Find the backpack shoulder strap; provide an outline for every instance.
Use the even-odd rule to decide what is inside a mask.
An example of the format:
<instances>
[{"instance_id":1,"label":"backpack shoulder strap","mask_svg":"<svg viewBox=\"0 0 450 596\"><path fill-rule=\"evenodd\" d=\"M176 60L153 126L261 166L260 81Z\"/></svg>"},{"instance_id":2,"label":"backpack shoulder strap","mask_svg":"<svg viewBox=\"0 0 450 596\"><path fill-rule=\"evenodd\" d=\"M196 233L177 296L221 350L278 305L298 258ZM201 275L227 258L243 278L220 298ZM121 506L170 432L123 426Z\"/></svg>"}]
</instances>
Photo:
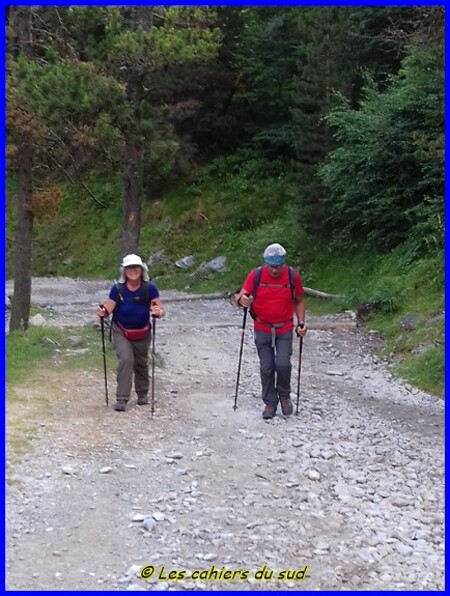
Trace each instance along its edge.
<instances>
[{"instance_id":1,"label":"backpack shoulder strap","mask_svg":"<svg viewBox=\"0 0 450 596\"><path fill-rule=\"evenodd\" d=\"M260 265L259 267L258 267L254 269L253 288L253 297L257 297L256 296L257 287L261 284L260 283L262 268Z\"/></svg>"},{"instance_id":2,"label":"backpack shoulder strap","mask_svg":"<svg viewBox=\"0 0 450 596\"><path fill-rule=\"evenodd\" d=\"M289 282L291 290L292 299L296 298L295 297L295 270L290 266L288 266Z\"/></svg>"},{"instance_id":3,"label":"backpack shoulder strap","mask_svg":"<svg viewBox=\"0 0 450 596\"><path fill-rule=\"evenodd\" d=\"M117 289L118 295L118 299L116 302L116 304L112 314L114 320L116 314L120 307L121 302L125 301L124 300L123 293L123 289L125 285L124 283L118 282L115 279L114 283Z\"/></svg>"},{"instance_id":4,"label":"backpack shoulder strap","mask_svg":"<svg viewBox=\"0 0 450 596\"><path fill-rule=\"evenodd\" d=\"M124 301L123 295L123 291L125 284L126 283L120 282L115 282L118 292L118 296L119 300L117 302L116 307L116 309L119 303Z\"/></svg>"},{"instance_id":5,"label":"backpack shoulder strap","mask_svg":"<svg viewBox=\"0 0 450 596\"><path fill-rule=\"evenodd\" d=\"M143 297L146 302L150 302L150 281L143 281L142 284L142 293Z\"/></svg>"},{"instance_id":6,"label":"backpack shoulder strap","mask_svg":"<svg viewBox=\"0 0 450 596\"><path fill-rule=\"evenodd\" d=\"M295 271L293 267L289 266L288 267L289 283L291 291L292 299L294 299L295 295ZM262 267L260 266L254 270L255 272L253 283L253 295L255 298L257 288L260 284Z\"/></svg>"},{"instance_id":7,"label":"backpack shoulder strap","mask_svg":"<svg viewBox=\"0 0 450 596\"><path fill-rule=\"evenodd\" d=\"M120 303L124 301L123 294L123 290L126 283L117 282L116 280L115 284L117 288L118 294L118 302L117 300L115 311L119 308ZM145 301L147 302L149 301L150 291L149 287L150 283L149 281L142 281L142 294Z\"/></svg>"},{"instance_id":8,"label":"backpack shoulder strap","mask_svg":"<svg viewBox=\"0 0 450 596\"><path fill-rule=\"evenodd\" d=\"M112 323L115 322L117 312L118 312L120 305L121 301L122 303L124 299L123 297L123 293L124 283L119 282L115 280L114 279L114 283L117 289L118 295L118 299L116 302L116 304L112 313L112 320L110 324L109 335L109 340L111 343L112 337Z\"/></svg>"}]
</instances>

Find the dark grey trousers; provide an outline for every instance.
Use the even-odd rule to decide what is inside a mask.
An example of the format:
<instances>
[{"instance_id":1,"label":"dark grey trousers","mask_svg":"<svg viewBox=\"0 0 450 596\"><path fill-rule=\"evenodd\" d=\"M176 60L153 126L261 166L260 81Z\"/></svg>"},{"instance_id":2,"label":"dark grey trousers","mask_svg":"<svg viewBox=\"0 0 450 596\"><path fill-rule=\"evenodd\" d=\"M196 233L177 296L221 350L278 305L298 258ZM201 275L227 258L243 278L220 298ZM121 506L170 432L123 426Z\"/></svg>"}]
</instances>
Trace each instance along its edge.
<instances>
[{"instance_id":1,"label":"dark grey trousers","mask_svg":"<svg viewBox=\"0 0 450 596\"><path fill-rule=\"evenodd\" d=\"M128 401L131 392L133 372L134 372L134 378L135 390L137 394L146 394L149 388L148 359L148 354L151 337L151 331L145 339L137 341L130 341L126 339L120 329L113 325L112 341L115 348L118 361L117 366L117 382L116 395L117 399Z\"/></svg>"},{"instance_id":2,"label":"dark grey trousers","mask_svg":"<svg viewBox=\"0 0 450 596\"><path fill-rule=\"evenodd\" d=\"M292 330L286 333L276 334L273 339L271 332L265 332L254 329L254 338L260 362L260 371L262 391L262 399L264 403L277 406L279 399L285 399L290 397L291 365L292 346L293 334Z\"/></svg>"}]
</instances>

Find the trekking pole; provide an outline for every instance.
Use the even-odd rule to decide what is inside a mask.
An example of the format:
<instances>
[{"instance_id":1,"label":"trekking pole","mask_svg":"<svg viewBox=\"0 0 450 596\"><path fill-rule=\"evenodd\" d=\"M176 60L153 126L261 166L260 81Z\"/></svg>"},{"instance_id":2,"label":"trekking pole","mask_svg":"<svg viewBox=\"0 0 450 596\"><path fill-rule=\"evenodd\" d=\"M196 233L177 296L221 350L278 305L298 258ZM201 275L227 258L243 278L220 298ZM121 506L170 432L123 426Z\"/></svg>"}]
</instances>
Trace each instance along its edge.
<instances>
[{"instance_id":1,"label":"trekking pole","mask_svg":"<svg viewBox=\"0 0 450 596\"><path fill-rule=\"evenodd\" d=\"M297 387L297 391L296 410L295 415L298 416L299 410L299 404L300 388L301 366L302 359L303 341L303 337L301 336L297 333L297 336L300 337L299 348L299 359L298 370ZM303 324L299 326L303 329Z\"/></svg>"},{"instance_id":2,"label":"trekking pole","mask_svg":"<svg viewBox=\"0 0 450 596\"><path fill-rule=\"evenodd\" d=\"M155 341L156 323L155 325L156 320L156 316L152 315L152 382L151 405L151 411L152 417L154 414L154 397L155 377Z\"/></svg>"},{"instance_id":3,"label":"trekking pole","mask_svg":"<svg viewBox=\"0 0 450 596\"><path fill-rule=\"evenodd\" d=\"M108 396L107 375L106 356L105 339L104 320L104 316L100 317L101 321L102 346L103 357L104 369L105 391L105 396L106 404L107 408L109 404Z\"/></svg>"},{"instance_id":4,"label":"trekking pole","mask_svg":"<svg viewBox=\"0 0 450 596\"><path fill-rule=\"evenodd\" d=\"M244 311L242 327L241 341L240 348L238 368L236 384L234 403L233 408L235 412L237 408L237 403L238 391L240 375L241 364L243 351L243 347L245 330L246 321L248 308L244 306Z\"/></svg>"}]
</instances>

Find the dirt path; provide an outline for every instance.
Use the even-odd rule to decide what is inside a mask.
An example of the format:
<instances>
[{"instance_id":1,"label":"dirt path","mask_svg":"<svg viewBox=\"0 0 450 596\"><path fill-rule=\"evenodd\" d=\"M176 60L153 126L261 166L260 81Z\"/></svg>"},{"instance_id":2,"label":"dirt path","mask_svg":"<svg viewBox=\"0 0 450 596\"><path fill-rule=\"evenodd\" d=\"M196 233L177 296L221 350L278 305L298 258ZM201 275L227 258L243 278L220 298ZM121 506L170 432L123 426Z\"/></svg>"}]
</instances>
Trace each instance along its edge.
<instances>
[{"instance_id":1,"label":"dirt path","mask_svg":"<svg viewBox=\"0 0 450 596\"><path fill-rule=\"evenodd\" d=\"M94 370L81 372L42 370L38 383L21 386L21 400L8 406L7 421L31 420L34 436L27 454L7 465L7 590L281 590L443 590L443 405L440 399L419 392L411 393L371 353L371 340L360 331L309 331L304 346L299 417L284 418L279 414L270 422L262 420L257 361L249 324L246 332L237 412L233 406L242 314L226 301L191 301L174 292L165 293L167 317L157 325L157 351L164 364L156 372L156 404L153 418L148 407L138 407L134 400L124 414L104 405L101 354ZM55 325L73 322L63 295L43 291L41 305L47 305ZM86 289L78 323L92 322L92 307L105 293L103 281L97 286L84 282ZM114 390L114 357L108 353L109 385ZM141 580L138 571L149 564L155 568L150 578ZM293 389L298 365L297 342L293 359ZM256 574L266 564L266 582ZM225 582L225 572L235 578ZM286 570L284 580L277 575Z\"/></svg>"}]
</instances>

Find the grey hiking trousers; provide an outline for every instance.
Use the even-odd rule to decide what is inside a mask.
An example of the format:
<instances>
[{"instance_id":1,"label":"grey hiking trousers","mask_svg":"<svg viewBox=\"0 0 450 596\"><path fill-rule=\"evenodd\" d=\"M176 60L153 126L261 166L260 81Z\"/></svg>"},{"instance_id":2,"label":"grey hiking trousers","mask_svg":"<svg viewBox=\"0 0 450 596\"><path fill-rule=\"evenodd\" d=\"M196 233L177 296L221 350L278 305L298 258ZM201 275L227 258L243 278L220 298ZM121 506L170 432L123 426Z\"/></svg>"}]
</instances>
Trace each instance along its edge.
<instances>
[{"instance_id":1,"label":"grey hiking trousers","mask_svg":"<svg viewBox=\"0 0 450 596\"><path fill-rule=\"evenodd\" d=\"M273 343L272 333L254 329L254 338L260 362L260 371L262 391L262 399L264 403L277 406L279 399L285 399L290 397L291 363L293 332L292 330L276 335Z\"/></svg>"},{"instance_id":2,"label":"grey hiking trousers","mask_svg":"<svg viewBox=\"0 0 450 596\"><path fill-rule=\"evenodd\" d=\"M133 373L134 371L134 382L135 390L138 395L147 394L149 388L148 359L148 354L151 338L151 331L149 331L148 336L142 340L136 341L130 341L125 338L121 330L113 323L112 334L112 340L116 353L118 361L117 366L117 382L116 395L117 399L128 401L131 394Z\"/></svg>"}]
</instances>

